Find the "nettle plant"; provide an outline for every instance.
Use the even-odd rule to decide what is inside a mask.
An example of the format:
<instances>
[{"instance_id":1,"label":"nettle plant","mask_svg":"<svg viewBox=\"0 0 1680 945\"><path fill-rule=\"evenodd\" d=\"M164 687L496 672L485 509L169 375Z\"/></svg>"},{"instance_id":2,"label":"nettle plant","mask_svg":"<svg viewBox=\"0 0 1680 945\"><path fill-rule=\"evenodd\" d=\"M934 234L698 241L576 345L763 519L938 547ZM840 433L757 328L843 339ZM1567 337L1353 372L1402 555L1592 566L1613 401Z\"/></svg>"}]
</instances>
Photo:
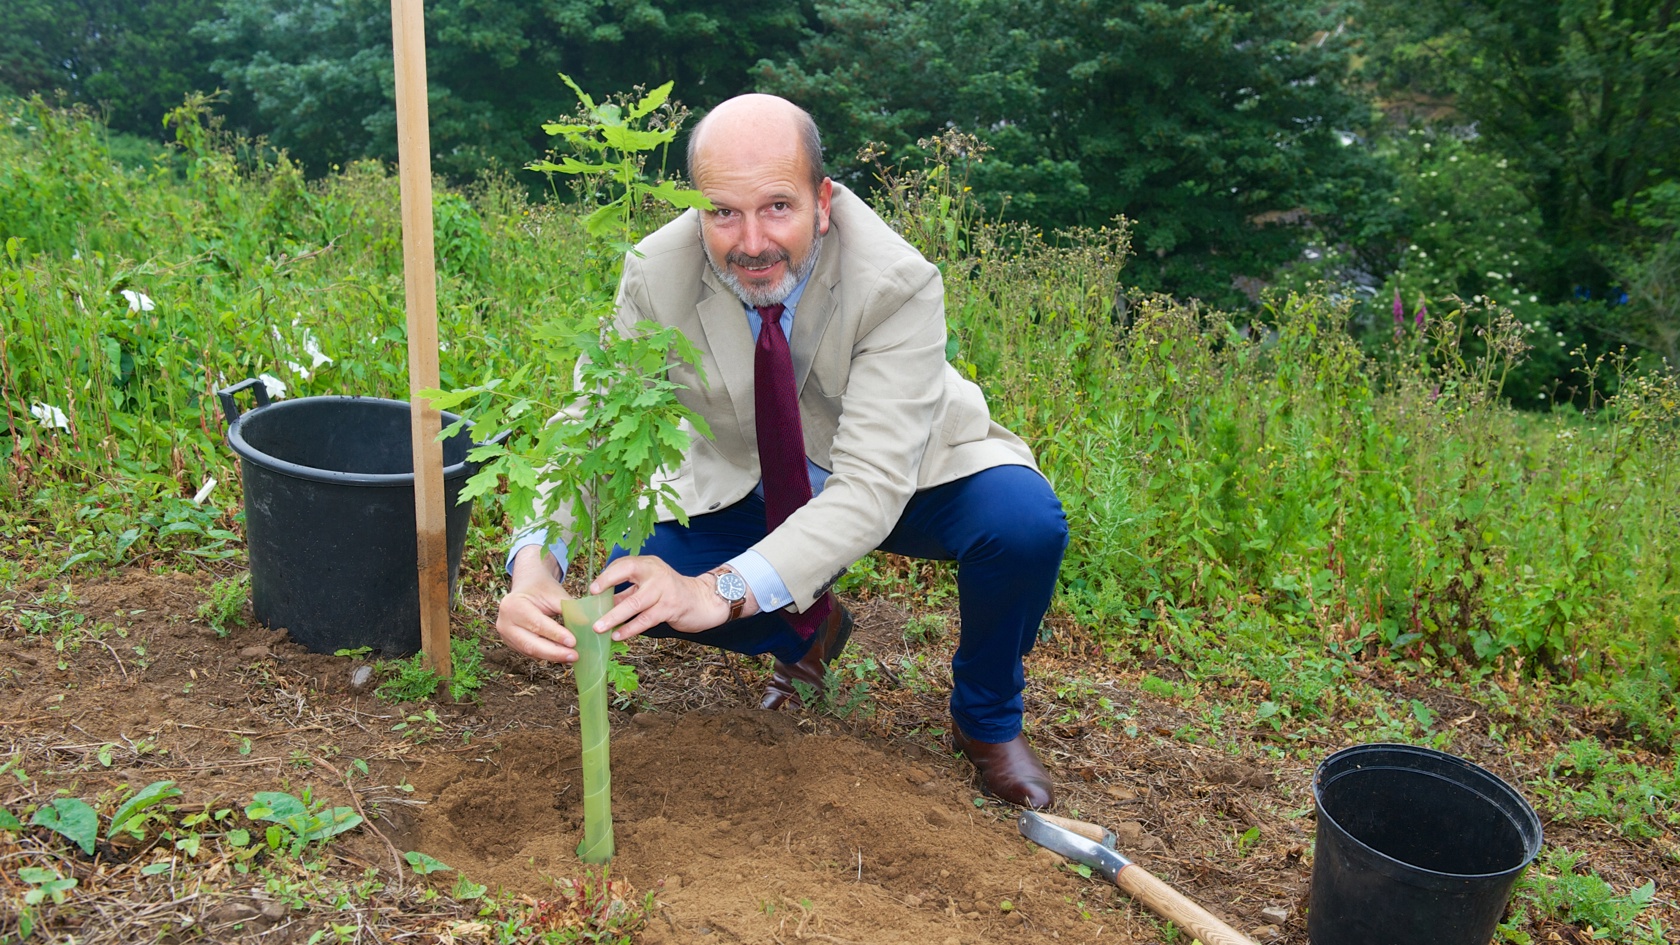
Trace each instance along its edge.
<instances>
[{"instance_id":1,"label":"nettle plant","mask_svg":"<svg viewBox=\"0 0 1680 945\"><path fill-rule=\"evenodd\" d=\"M542 522L559 510L574 523L573 553L585 585L595 580L614 544L634 554L651 535L662 507L686 522L673 490L656 477L680 463L693 435L710 436L706 423L677 400L681 387L667 376L673 358L700 368L700 353L680 331L645 320L622 332L614 319L614 294L625 253L631 252L649 208L710 206L699 191L680 189L672 181L648 182L647 157L668 147L678 131L682 111L669 103L670 82L634 100L597 103L562 74L582 106L572 117L542 126L549 135L560 137L571 154L530 164L528 169L571 177L578 193L600 203L583 219L596 263L566 311L537 329L537 342L553 356L533 359L509 377L450 392L424 391L439 410L472 405L472 422L487 429L511 432L505 443L479 446L470 457L483 465L462 490L461 501L505 490L503 504L514 522ZM633 671L612 658L626 646L587 628L612 605L610 591L565 613L566 622L577 638L580 658L575 665L583 748L585 836L578 853L587 862L604 862L612 856L606 685L628 694L637 686ZM542 387L564 390L565 404L550 402L531 392ZM573 364L573 383L553 383L556 364ZM463 425L459 422L442 433L447 437Z\"/></svg>"}]
</instances>

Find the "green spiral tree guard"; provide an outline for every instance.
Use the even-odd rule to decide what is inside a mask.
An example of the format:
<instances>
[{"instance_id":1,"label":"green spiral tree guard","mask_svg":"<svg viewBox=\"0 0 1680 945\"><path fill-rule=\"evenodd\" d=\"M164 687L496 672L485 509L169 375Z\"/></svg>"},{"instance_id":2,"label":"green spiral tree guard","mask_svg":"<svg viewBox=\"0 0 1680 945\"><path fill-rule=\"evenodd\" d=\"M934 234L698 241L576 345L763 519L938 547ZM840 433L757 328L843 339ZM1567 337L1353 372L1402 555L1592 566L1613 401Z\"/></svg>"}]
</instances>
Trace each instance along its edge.
<instances>
[{"instance_id":1,"label":"green spiral tree guard","mask_svg":"<svg viewBox=\"0 0 1680 945\"><path fill-rule=\"evenodd\" d=\"M590 626L611 608L613 595L609 592L564 602L563 621L576 638L579 659L573 668L578 693L583 781L584 835L576 851L583 862L593 864L607 863L614 856L614 838L611 811L611 778L608 723L607 669L612 641L610 635L593 632Z\"/></svg>"}]
</instances>

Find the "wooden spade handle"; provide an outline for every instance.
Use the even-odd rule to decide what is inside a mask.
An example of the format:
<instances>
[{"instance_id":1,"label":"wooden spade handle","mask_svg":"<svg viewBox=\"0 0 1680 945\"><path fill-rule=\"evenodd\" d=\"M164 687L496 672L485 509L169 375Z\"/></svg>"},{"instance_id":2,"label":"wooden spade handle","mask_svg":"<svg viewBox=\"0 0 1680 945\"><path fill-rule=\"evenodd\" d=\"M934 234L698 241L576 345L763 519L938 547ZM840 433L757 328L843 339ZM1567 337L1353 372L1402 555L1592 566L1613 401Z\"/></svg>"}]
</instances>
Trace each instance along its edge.
<instances>
[{"instance_id":1,"label":"wooden spade handle","mask_svg":"<svg viewBox=\"0 0 1680 945\"><path fill-rule=\"evenodd\" d=\"M1133 864L1122 869L1116 878L1117 885L1156 914L1175 923L1205 945L1257 945L1253 941L1217 918L1175 889L1137 865Z\"/></svg>"},{"instance_id":2,"label":"wooden spade handle","mask_svg":"<svg viewBox=\"0 0 1680 945\"><path fill-rule=\"evenodd\" d=\"M1111 838L1109 832L1103 827L1087 822L1040 812L1036 815L1041 819L1051 824L1079 835L1099 844L1103 844Z\"/></svg>"}]
</instances>

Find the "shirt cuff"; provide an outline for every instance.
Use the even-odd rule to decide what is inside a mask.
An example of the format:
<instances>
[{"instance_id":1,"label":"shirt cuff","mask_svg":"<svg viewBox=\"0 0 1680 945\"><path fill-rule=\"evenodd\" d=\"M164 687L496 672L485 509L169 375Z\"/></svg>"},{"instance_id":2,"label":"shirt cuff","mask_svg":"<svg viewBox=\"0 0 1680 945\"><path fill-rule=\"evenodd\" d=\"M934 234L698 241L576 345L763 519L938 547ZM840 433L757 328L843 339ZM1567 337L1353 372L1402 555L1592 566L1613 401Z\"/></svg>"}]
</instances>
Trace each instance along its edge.
<instances>
[{"instance_id":1,"label":"shirt cuff","mask_svg":"<svg viewBox=\"0 0 1680 945\"><path fill-rule=\"evenodd\" d=\"M562 539L551 543L547 542L547 528L537 527L526 530L517 535L507 555L505 566L506 573L511 576L514 557L523 549L534 545L545 546L559 564L561 582L565 578L569 556L569 548Z\"/></svg>"},{"instance_id":2,"label":"shirt cuff","mask_svg":"<svg viewBox=\"0 0 1680 945\"><path fill-rule=\"evenodd\" d=\"M769 612L782 609L792 604L792 597L785 583L762 555L755 551L749 550L726 562L739 573L753 594L761 612Z\"/></svg>"}]
</instances>

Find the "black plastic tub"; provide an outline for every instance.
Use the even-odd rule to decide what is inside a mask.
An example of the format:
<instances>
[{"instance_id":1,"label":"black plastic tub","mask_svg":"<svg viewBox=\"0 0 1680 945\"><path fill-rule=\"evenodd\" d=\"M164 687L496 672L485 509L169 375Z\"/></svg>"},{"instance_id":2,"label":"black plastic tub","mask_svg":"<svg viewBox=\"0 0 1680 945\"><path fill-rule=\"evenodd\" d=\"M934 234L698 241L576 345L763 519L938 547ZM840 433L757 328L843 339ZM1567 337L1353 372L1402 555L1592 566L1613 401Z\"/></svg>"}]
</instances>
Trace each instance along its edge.
<instances>
[{"instance_id":1,"label":"black plastic tub","mask_svg":"<svg viewBox=\"0 0 1680 945\"><path fill-rule=\"evenodd\" d=\"M228 439L241 461L252 601L255 619L269 627L287 630L294 642L321 653L365 647L383 658L410 655L421 647L420 609L410 403L379 398L326 396L271 402L259 382L251 379L218 392L229 422ZM465 458L474 444L465 429L443 442L449 593L453 603L471 506L457 502L463 483L477 468ZM233 396L249 386L259 405L241 416ZM445 427L458 418L444 412Z\"/></svg>"},{"instance_id":2,"label":"black plastic tub","mask_svg":"<svg viewBox=\"0 0 1680 945\"><path fill-rule=\"evenodd\" d=\"M1318 812L1308 929L1312 945L1487 945L1492 938L1519 876L1538 854L1542 841L1541 823L1530 805L1502 779L1467 761L1429 748L1377 743L1337 751L1318 768L1312 785Z\"/></svg>"}]
</instances>

